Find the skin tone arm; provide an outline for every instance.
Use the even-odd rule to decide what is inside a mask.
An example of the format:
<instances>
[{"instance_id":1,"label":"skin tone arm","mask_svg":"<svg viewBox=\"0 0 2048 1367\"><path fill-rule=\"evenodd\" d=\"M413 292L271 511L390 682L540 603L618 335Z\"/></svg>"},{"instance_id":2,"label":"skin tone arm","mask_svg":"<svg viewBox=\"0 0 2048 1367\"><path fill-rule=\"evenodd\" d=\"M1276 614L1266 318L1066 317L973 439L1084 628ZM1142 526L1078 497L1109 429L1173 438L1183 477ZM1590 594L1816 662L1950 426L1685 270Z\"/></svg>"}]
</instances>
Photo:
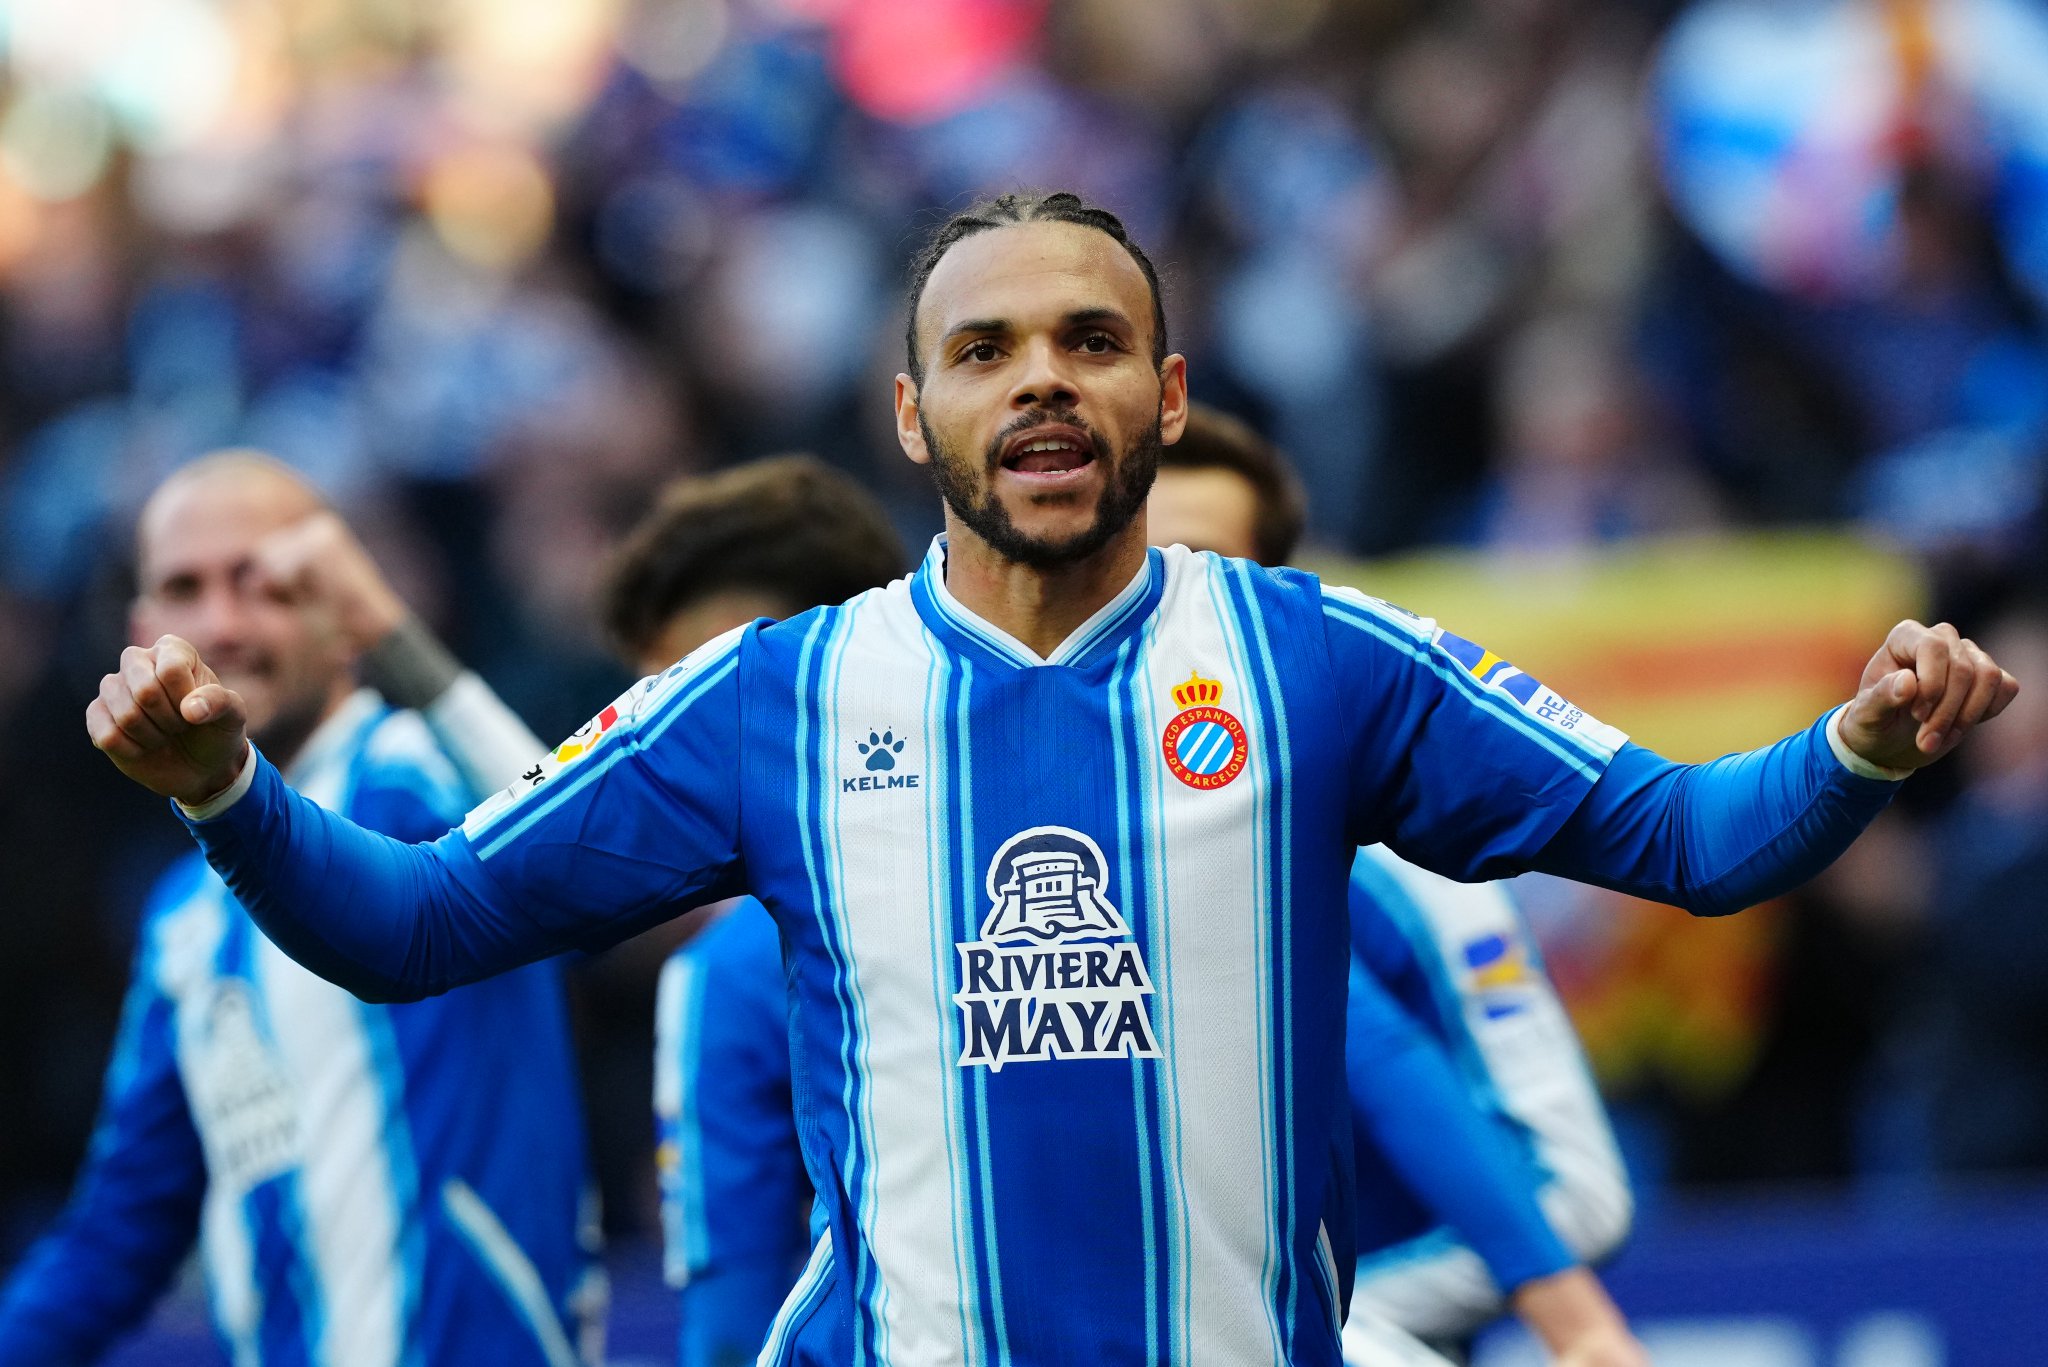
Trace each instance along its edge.
<instances>
[{"instance_id":1,"label":"skin tone arm","mask_svg":"<svg viewBox=\"0 0 2048 1367\"><path fill-rule=\"evenodd\" d=\"M1624 1318L1596 1276L1585 1267L1575 1267L1523 1284L1510 1298L1517 1316L1543 1343L1561 1367L1647 1367L1649 1360L1644 1349L1629 1331Z\"/></svg>"}]
</instances>

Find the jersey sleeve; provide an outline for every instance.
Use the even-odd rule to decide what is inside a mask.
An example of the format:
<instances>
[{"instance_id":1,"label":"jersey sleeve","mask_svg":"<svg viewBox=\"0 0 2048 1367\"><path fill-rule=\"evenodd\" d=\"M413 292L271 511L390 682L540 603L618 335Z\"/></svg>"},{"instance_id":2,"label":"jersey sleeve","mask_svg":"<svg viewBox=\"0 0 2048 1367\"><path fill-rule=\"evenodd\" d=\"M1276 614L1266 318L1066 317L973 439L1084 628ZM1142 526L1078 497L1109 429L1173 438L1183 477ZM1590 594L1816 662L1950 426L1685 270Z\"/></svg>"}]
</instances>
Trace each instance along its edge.
<instances>
[{"instance_id":1,"label":"jersey sleeve","mask_svg":"<svg viewBox=\"0 0 2048 1367\"><path fill-rule=\"evenodd\" d=\"M218 816L186 822L217 871L268 936L298 962L370 1000L412 1000L570 949L595 949L617 942L686 909L739 892L741 647L752 627L719 638L666 672L637 684L449 833L431 844L409 845L365 830L292 792L260 755L248 791Z\"/></svg>"},{"instance_id":2,"label":"jersey sleeve","mask_svg":"<svg viewBox=\"0 0 2048 1367\"><path fill-rule=\"evenodd\" d=\"M668 1279L680 1287L736 1260L767 1256L782 1265L791 1282L810 1245L806 1217L811 1196L797 1139L793 1110L784 977L778 931L764 907L745 899L665 964L657 999L656 1107Z\"/></svg>"},{"instance_id":3,"label":"jersey sleeve","mask_svg":"<svg viewBox=\"0 0 2048 1367\"><path fill-rule=\"evenodd\" d=\"M127 997L92 1141L72 1195L53 1229L27 1251L0 1295L0 1367L47 1367L95 1360L109 1343L141 1321L173 1276L195 1238L206 1182L203 1153L175 1064L171 1002L156 988L146 938Z\"/></svg>"},{"instance_id":4,"label":"jersey sleeve","mask_svg":"<svg viewBox=\"0 0 2048 1367\"><path fill-rule=\"evenodd\" d=\"M1572 1259L1546 1221L1538 1203L1533 1172L1468 1097L1443 1049L1406 1015L1374 977L1353 960L1346 1040L1347 1073L1361 1144L1372 1144L1421 1203L1481 1256L1499 1286L1512 1290L1525 1282L1572 1266Z\"/></svg>"},{"instance_id":5,"label":"jersey sleeve","mask_svg":"<svg viewBox=\"0 0 2048 1367\"><path fill-rule=\"evenodd\" d=\"M745 899L667 961L658 988L655 1097L666 1275L679 1290L681 1364L691 1367L746 1360L757 1350L798 1274L810 1243L806 1213L810 1197L793 1116L783 967L779 934L764 907Z\"/></svg>"},{"instance_id":6,"label":"jersey sleeve","mask_svg":"<svg viewBox=\"0 0 2048 1367\"><path fill-rule=\"evenodd\" d=\"M1498 656L1421 618L1354 590L1322 588L1323 627L1338 696L1339 722L1351 776L1349 830L1355 844L1386 843L1406 858L1451 877L1474 882L1525 868L1595 785L1625 738Z\"/></svg>"}]
</instances>

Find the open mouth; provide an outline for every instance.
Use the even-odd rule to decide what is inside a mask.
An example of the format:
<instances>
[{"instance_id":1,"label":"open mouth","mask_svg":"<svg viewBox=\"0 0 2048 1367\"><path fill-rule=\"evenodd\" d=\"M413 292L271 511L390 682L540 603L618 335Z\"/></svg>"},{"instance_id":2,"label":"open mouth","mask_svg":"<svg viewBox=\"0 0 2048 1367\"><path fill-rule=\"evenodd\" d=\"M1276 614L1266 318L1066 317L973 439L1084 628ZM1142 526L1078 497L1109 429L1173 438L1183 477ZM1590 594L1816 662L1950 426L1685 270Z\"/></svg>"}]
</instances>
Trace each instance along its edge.
<instances>
[{"instance_id":1,"label":"open mouth","mask_svg":"<svg viewBox=\"0 0 2048 1367\"><path fill-rule=\"evenodd\" d=\"M1048 428L1040 427L1019 435L1007 443L1001 461L1002 468L1017 474L1041 478L1056 478L1077 473L1093 463L1096 456L1092 442L1078 429L1063 427Z\"/></svg>"}]
</instances>

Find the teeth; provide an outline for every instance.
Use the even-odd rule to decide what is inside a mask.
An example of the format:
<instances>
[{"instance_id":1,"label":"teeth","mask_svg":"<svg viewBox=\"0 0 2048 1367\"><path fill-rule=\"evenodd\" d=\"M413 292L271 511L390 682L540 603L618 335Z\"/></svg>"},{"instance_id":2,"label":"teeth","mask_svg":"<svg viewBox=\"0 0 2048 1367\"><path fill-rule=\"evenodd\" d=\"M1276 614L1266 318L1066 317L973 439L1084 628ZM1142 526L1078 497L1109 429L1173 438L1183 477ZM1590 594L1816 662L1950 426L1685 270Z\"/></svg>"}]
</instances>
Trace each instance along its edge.
<instances>
[{"instance_id":1,"label":"teeth","mask_svg":"<svg viewBox=\"0 0 2048 1367\"><path fill-rule=\"evenodd\" d=\"M1077 446L1069 440L1060 439L1037 440L1028 443L1021 449L1021 453L1079 450Z\"/></svg>"}]
</instances>

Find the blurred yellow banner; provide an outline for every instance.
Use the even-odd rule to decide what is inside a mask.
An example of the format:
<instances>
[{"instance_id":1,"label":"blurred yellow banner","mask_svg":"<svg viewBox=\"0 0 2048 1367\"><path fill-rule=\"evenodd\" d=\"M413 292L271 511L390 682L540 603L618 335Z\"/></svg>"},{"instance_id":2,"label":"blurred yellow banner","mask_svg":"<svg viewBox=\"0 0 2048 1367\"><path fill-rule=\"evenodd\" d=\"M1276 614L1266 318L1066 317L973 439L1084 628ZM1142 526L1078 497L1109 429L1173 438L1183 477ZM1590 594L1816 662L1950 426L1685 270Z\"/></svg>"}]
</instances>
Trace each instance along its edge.
<instances>
[{"instance_id":1,"label":"blurred yellow banner","mask_svg":"<svg viewBox=\"0 0 2048 1367\"><path fill-rule=\"evenodd\" d=\"M1830 533L1792 533L1641 544L1569 558L1513 559L1447 552L1370 564L1327 560L1309 565L1329 582L1347 584L1429 617L1513 663L1637 742L1674 759L1694 761L1765 744L1799 729L1850 695L1868 658L1897 620L1923 614L1928 589L1910 561L1852 537ZM1787 908L1775 903L1732 918L1697 923L1670 909L1596 889L1577 889L1562 906L1526 884L1523 898L1553 980L1566 1002L1604 1086L1623 1089L1655 1081L1707 1105L1746 1077L1763 1038L1778 983L1777 962Z\"/></svg>"}]
</instances>

